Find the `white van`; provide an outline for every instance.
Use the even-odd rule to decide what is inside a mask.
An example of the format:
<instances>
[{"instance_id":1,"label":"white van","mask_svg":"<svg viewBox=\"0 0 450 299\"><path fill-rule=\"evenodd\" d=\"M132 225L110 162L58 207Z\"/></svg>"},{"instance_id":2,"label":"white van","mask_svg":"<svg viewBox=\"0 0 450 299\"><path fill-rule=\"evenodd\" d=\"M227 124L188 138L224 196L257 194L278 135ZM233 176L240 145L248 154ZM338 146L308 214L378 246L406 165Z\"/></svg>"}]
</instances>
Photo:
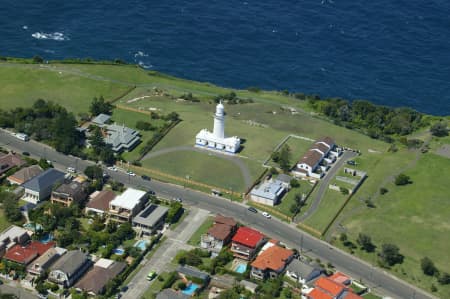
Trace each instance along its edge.
<instances>
[{"instance_id":1,"label":"white van","mask_svg":"<svg viewBox=\"0 0 450 299\"><path fill-rule=\"evenodd\" d=\"M23 141L29 141L29 136L27 134L21 133L17 133L15 136L19 139Z\"/></svg>"}]
</instances>

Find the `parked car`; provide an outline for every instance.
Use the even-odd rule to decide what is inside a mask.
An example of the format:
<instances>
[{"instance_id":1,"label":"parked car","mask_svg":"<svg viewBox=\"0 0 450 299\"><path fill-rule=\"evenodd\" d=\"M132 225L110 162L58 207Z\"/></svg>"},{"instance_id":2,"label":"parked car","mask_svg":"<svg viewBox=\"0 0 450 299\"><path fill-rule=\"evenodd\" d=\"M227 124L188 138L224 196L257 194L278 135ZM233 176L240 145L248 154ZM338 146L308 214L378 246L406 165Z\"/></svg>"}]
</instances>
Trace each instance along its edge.
<instances>
[{"instance_id":1,"label":"parked car","mask_svg":"<svg viewBox=\"0 0 450 299\"><path fill-rule=\"evenodd\" d=\"M262 212L262 215L268 219L272 218L271 217L271 215L270 214L266 212Z\"/></svg>"},{"instance_id":2,"label":"parked car","mask_svg":"<svg viewBox=\"0 0 450 299\"><path fill-rule=\"evenodd\" d=\"M117 167L115 166L110 166L109 165L108 170L115 171L116 172L117 171Z\"/></svg>"},{"instance_id":3,"label":"parked car","mask_svg":"<svg viewBox=\"0 0 450 299\"><path fill-rule=\"evenodd\" d=\"M150 281L154 279L157 275L156 272L152 271L147 275L147 280Z\"/></svg>"},{"instance_id":4,"label":"parked car","mask_svg":"<svg viewBox=\"0 0 450 299\"><path fill-rule=\"evenodd\" d=\"M25 151L21 153L23 154L22 155L26 156L30 156L30 153Z\"/></svg>"},{"instance_id":5,"label":"parked car","mask_svg":"<svg viewBox=\"0 0 450 299\"><path fill-rule=\"evenodd\" d=\"M257 211L254 207L250 207L249 206L248 211L255 213L257 213Z\"/></svg>"},{"instance_id":6,"label":"parked car","mask_svg":"<svg viewBox=\"0 0 450 299\"><path fill-rule=\"evenodd\" d=\"M182 199L180 198L174 198L173 200L180 203L182 202Z\"/></svg>"},{"instance_id":7,"label":"parked car","mask_svg":"<svg viewBox=\"0 0 450 299\"><path fill-rule=\"evenodd\" d=\"M124 286L120 289L121 291L122 292L126 292L128 290L128 286Z\"/></svg>"},{"instance_id":8,"label":"parked car","mask_svg":"<svg viewBox=\"0 0 450 299\"><path fill-rule=\"evenodd\" d=\"M76 171L74 167L67 167L67 171L70 173L75 173Z\"/></svg>"},{"instance_id":9,"label":"parked car","mask_svg":"<svg viewBox=\"0 0 450 299\"><path fill-rule=\"evenodd\" d=\"M127 174L131 176L136 176L136 174L134 172L130 171L128 171Z\"/></svg>"},{"instance_id":10,"label":"parked car","mask_svg":"<svg viewBox=\"0 0 450 299\"><path fill-rule=\"evenodd\" d=\"M354 160L350 160L346 162L348 163L346 164L354 166L356 165L356 162Z\"/></svg>"},{"instance_id":11,"label":"parked car","mask_svg":"<svg viewBox=\"0 0 450 299\"><path fill-rule=\"evenodd\" d=\"M152 179L150 177L146 175L142 175L141 178L144 180L150 181Z\"/></svg>"}]
</instances>

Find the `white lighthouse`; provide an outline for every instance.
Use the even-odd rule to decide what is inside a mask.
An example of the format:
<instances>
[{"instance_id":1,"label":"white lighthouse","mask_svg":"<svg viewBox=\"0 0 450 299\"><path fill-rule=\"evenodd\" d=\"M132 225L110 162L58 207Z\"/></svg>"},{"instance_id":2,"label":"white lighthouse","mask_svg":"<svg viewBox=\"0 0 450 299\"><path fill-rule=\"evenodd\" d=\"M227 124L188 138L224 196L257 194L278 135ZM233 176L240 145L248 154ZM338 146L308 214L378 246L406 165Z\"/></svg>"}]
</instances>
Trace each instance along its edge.
<instances>
[{"instance_id":1,"label":"white lighthouse","mask_svg":"<svg viewBox=\"0 0 450 299\"><path fill-rule=\"evenodd\" d=\"M221 101L216 107L216 111L214 115L214 123L213 132L211 132L206 129L202 129L196 136L196 145L207 148L217 150L231 153L235 153L239 150L240 146L240 139L236 136L225 138L225 115L224 106Z\"/></svg>"}]
</instances>

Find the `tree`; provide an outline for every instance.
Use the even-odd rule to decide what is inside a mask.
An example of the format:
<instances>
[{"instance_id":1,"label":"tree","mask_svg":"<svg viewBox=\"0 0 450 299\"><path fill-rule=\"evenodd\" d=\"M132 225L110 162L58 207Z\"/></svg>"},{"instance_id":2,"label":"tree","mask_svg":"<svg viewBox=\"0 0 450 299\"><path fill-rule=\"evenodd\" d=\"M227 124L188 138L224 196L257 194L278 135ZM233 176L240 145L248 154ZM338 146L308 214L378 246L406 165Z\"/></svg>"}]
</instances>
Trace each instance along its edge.
<instances>
[{"instance_id":1,"label":"tree","mask_svg":"<svg viewBox=\"0 0 450 299\"><path fill-rule=\"evenodd\" d=\"M402 263L404 258L399 249L397 245L386 243L388 244L382 244L382 249L380 253L379 252L379 256L381 260L381 265L389 267L399 263Z\"/></svg>"},{"instance_id":2,"label":"tree","mask_svg":"<svg viewBox=\"0 0 450 299\"><path fill-rule=\"evenodd\" d=\"M363 249L368 252L372 252L373 251L375 246L373 244L371 240L370 236L367 235L362 233L359 233L357 240L357 242L361 247Z\"/></svg>"},{"instance_id":3,"label":"tree","mask_svg":"<svg viewBox=\"0 0 450 299\"><path fill-rule=\"evenodd\" d=\"M387 193L388 191L388 189L384 187L381 187L379 191L381 195L383 195Z\"/></svg>"},{"instance_id":4,"label":"tree","mask_svg":"<svg viewBox=\"0 0 450 299\"><path fill-rule=\"evenodd\" d=\"M100 151L104 148L106 144L105 144L101 128L97 127L94 127L91 133L91 135L89 139L89 142L93 149L96 154L98 155Z\"/></svg>"},{"instance_id":5,"label":"tree","mask_svg":"<svg viewBox=\"0 0 450 299\"><path fill-rule=\"evenodd\" d=\"M151 123L143 121L142 122L141 120L136 122L136 128L140 130L147 131L154 130L156 129Z\"/></svg>"},{"instance_id":6,"label":"tree","mask_svg":"<svg viewBox=\"0 0 450 299\"><path fill-rule=\"evenodd\" d=\"M270 173L270 174L274 175L278 174L278 172L276 168L275 167L271 167L269 171Z\"/></svg>"},{"instance_id":7,"label":"tree","mask_svg":"<svg viewBox=\"0 0 450 299\"><path fill-rule=\"evenodd\" d=\"M98 97L100 98L94 97L92 102L91 103L89 111L90 111L92 115L97 115L102 113L107 114L111 114L112 110L115 107L110 103L105 101L103 97L103 96Z\"/></svg>"},{"instance_id":8,"label":"tree","mask_svg":"<svg viewBox=\"0 0 450 299\"><path fill-rule=\"evenodd\" d=\"M341 233L339 237L339 240L344 243L345 242L348 240L348 237L346 233Z\"/></svg>"},{"instance_id":9,"label":"tree","mask_svg":"<svg viewBox=\"0 0 450 299\"><path fill-rule=\"evenodd\" d=\"M397 176L396 177L394 183L399 186L409 184L411 183L410 177L402 173L401 173Z\"/></svg>"},{"instance_id":10,"label":"tree","mask_svg":"<svg viewBox=\"0 0 450 299\"><path fill-rule=\"evenodd\" d=\"M348 189L344 187L341 187L339 188L341 193L344 195L348 195L349 194L349 190Z\"/></svg>"},{"instance_id":11,"label":"tree","mask_svg":"<svg viewBox=\"0 0 450 299\"><path fill-rule=\"evenodd\" d=\"M49 163L48 163L46 159L42 158L41 158L38 163L38 164L41 168L45 170L49 168L50 168L54 167Z\"/></svg>"},{"instance_id":12,"label":"tree","mask_svg":"<svg viewBox=\"0 0 450 299\"><path fill-rule=\"evenodd\" d=\"M22 219L22 215L18 205L18 201L13 197L11 196L7 196L3 201L3 208L5 215L9 222L14 222L21 221Z\"/></svg>"},{"instance_id":13,"label":"tree","mask_svg":"<svg viewBox=\"0 0 450 299\"><path fill-rule=\"evenodd\" d=\"M445 285L450 284L450 274L446 272L442 272L439 276L438 281L440 284Z\"/></svg>"},{"instance_id":14,"label":"tree","mask_svg":"<svg viewBox=\"0 0 450 299\"><path fill-rule=\"evenodd\" d=\"M44 61L42 57L38 55L34 55L32 59L34 63L43 63L43 61Z\"/></svg>"},{"instance_id":15,"label":"tree","mask_svg":"<svg viewBox=\"0 0 450 299\"><path fill-rule=\"evenodd\" d=\"M280 167L284 172L288 172L289 171L291 166L290 165L291 151L288 145L284 145L281 150L279 156L279 161Z\"/></svg>"},{"instance_id":16,"label":"tree","mask_svg":"<svg viewBox=\"0 0 450 299\"><path fill-rule=\"evenodd\" d=\"M185 282L182 281L178 283L177 286L178 289L182 290L186 289L187 286Z\"/></svg>"},{"instance_id":17,"label":"tree","mask_svg":"<svg viewBox=\"0 0 450 299\"><path fill-rule=\"evenodd\" d=\"M96 180L102 179L103 175L103 171L102 168L96 165L90 165L89 167L88 165L84 171L85 175L91 179L98 179Z\"/></svg>"},{"instance_id":18,"label":"tree","mask_svg":"<svg viewBox=\"0 0 450 299\"><path fill-rule=\"evenodd\" d=\"M296 179L291 179L290 184L290 185L292 188L296 188L300 187L300 184L298 180Z\"/></svg>"},{"instance_id":19,"label":"tree","mask_svg":"<svg viewBox=\"0 0 450 299\"><path fill-rule=\"evenodd\" d=\"M438 270L431 259L427 257L425 257L421 259L421 268L422 270L425 275L432 276L438 273Z\"/></svg>"},{"instance_id":20,"label":"tree","mask_svg":"<svg viewBox=\"0 0 450 299\"><path fill-rule=\"evenodd\" d=\"M433 136L440 137L448 136L448 132L447 123L443 121L442 121L435 123L430 129L430 131Z\"/></svg>"}]
</instances>

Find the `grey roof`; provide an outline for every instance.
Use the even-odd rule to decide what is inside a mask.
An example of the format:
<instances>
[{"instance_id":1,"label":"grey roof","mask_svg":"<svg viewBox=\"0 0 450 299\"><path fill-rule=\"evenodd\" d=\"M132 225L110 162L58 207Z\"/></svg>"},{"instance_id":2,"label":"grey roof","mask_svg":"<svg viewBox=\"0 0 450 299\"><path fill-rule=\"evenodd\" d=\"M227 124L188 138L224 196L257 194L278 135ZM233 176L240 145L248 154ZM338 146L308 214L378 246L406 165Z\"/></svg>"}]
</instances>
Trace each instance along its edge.
<instances>
[{"instance_id":1,"label":"grey roof","mask_svg":"<svg viewBox=\"0 0 450 299\"><path fill-rule=\"evenodd\" d=\"M167 207L159 206L154 204L150 204L150 205L140 212L137 216L133 218L133 223L136 223L151 227L153 227L159 222L161 218L165 216L169 209Z\"/></svg>"},{"instance_id":2,"label":"grey roof","mask_svg":"<svg viewBox=\"0 0 450 299\"><path fill-rule=\"evenodd\" d=\"M45 171L29 180L23 184L24 188L39 192L42 189L46 189L51 186L55 184L55 183L64 179L65 174L62 172L52 168L50 168Z\"/></svg>"},{"instance_id":3,"label":"grey roof","mask_svg":"<svg viewBox=\"0 0 450 299\"><path fill-rule=\"evenodd\" d=\"M110 125L106 126L107 131L107 135L105 138L105 143L110 144L114 151L119 151L123 149L130 149L140 140L139 133L135 130L127 127L114 124L115 125Z\"/></svg>"},{"instance_id":4,"label":"grey roof","mask_svg":"<svg viewBox=\"0 0 450 299\"><path fill-rule=\"evenodd\" d=\"M284 188L280 182L274 181L276 182L264 182L258 186L252 189L251 194L252 195L257 196L271 200L275 200L283 193L285 189Z\"/></svg>"},{"instance_id":5,"label":"grey roof","mask_svg":"<svg viewBox=\"0 0 450 299\"><path fill-rule=\"evenodd\" d=\"M83 188L83 184L80 183L76 181L72 181L70 182L61 184L59 187L54 190L54 193L59 193L64 194L68 196L73 196L78 193L84 191Z\"/></svg>"},{"instance_id":6,"label":"grey roof","mask_svg":"<svg viewBox=\"0 0 450 299\"><path fill-rule=\"evenodd\" d=\"M185 275L198 278L204 280L204 281L209 279L209 274L201 271L189 266L181 266L181 265L177 268L177 272L181 273Z\"/></svg>"},{"instance_id":7,"label":"grey roof","mask_svg":"<svg viewBox=\"0 0 450 299\"><path fill-rule=\"evenodd\" d=\"M69 251L58 260L51 268L52 272L54 270L58 270L65 273L70 277L77 272L78 269L83 266L88 259L88 254L78 250L71 250L73 251Z\"/></svg>"},{"instance_id":8,"label":"grey roof","mask_svg":"<svg viewBox=\"0 0 450 299\"><path fill-rule=\"evenodd\" d=\"M186 299L191 297L180 292L177 292L171 289L164 289L159 293L157 294L156 299Z\"/></svg>"},{"instance_id":9,"label":"grey roof","mask_svg":"<svg viewBox=\"0 0 450 299\"><path fill-rule=\"evenodd\" d=\"M111 117L110 115L104 114L103 113L98 115L93 119L92 118L92 122L98 124L102 125L106 123Z\"/></svg>"},{"instance_id":10,"label":"grey roof","mask_svg":"<svg viewBox=\"0 0 450 299\"><path fill-rule=\"evenodd\" d=\"M314 265L311 265L296 259L293 259L289 265L288 264L287 270L291 272L295 272L299 277L306 278L312 274L312 272L317 271L322 272L323 270L322 268Z\"/></svg>"},{"instance_id":11,"label":"grey roof","mask_svg":"<svg viewBox=\"0 0 450 299\"><path fill-rule=\"evenodd\" d=\"M276 180L281 182L289 184L292 179L292 177L288 175L284 174L279 174L276 178Z\"/></svg>"},{"instance_id":12,"label":"grey roof","mask_svg":"<svg viewBox=\"0 0 450 299\"><path fill-rule=\"evenodd\" d=\"M101 292L108 282L108 281L112 279L122 272L126 267L126 263L122 262L115 262L107 268L103 268L98 266L94 266L88 273L84 275L81 279L74 287L88 292L92 292L98 294Z\"/></svg>"}]
</instances>

